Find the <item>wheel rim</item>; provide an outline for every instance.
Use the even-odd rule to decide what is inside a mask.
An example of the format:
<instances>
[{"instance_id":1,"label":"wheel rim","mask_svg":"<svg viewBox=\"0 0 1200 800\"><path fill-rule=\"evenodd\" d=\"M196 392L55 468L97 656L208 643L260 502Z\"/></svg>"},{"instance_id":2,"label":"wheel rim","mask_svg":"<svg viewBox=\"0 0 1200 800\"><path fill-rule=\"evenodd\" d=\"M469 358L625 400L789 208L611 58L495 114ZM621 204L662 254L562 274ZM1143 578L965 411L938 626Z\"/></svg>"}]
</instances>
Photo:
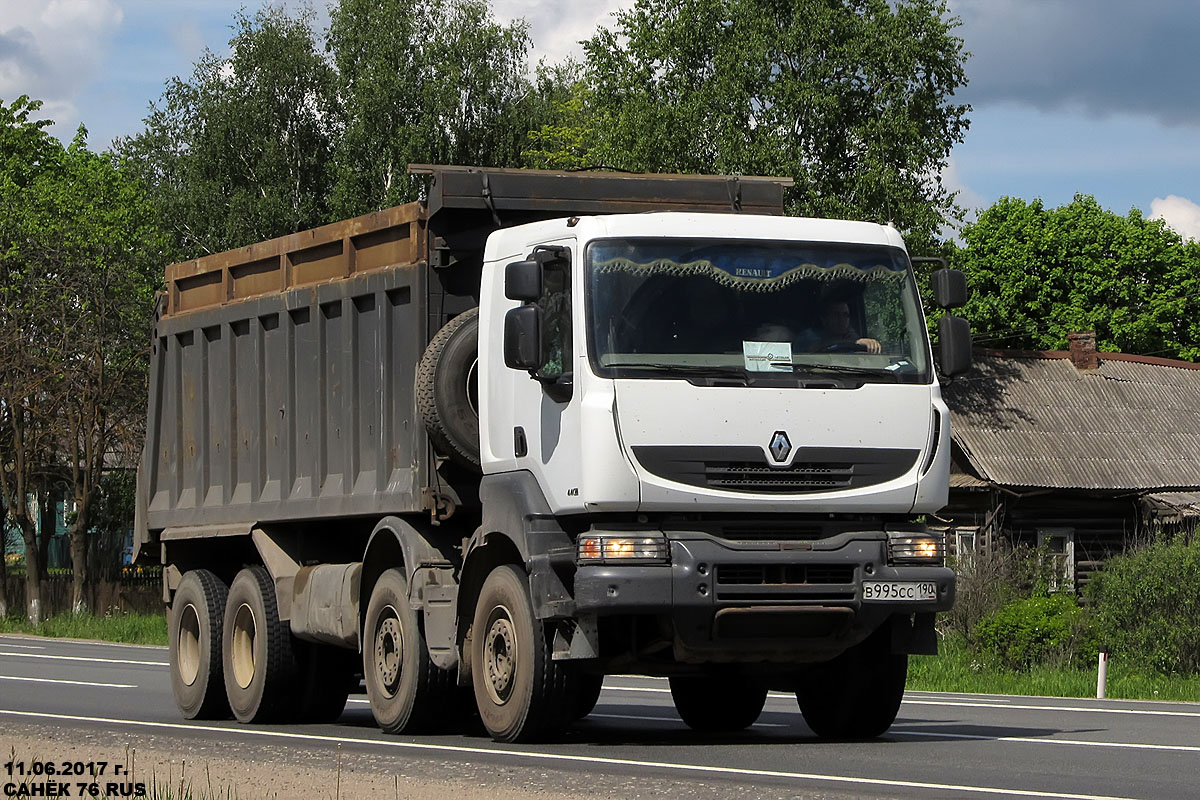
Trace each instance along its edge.
<instances>
[{"instance_id":1,"label":"wheel rim","mask_svg":"<svg viewBox=\"0 0 1200 800\"><path fill-rule=\"evenodd\" d=\"M478 359L472 362L467 374L466 391L466 399L468 404L472 411L478 416L479 412L478 365Z\"/></svg>"},{"instance_id":2,"label":"wheel rim","mask_svg":"<svg viewBox=\"0 0 1200 800\"><path fill-rule=\"evenodd\" d=\"M200 665L200 627L197 610L193 604L188 604L183 608L180 619L178 635L176 646L178 657L178 667L179 675L184 684L190 686L194 684L198 676Z\"/></svg>"},{"instance_id":3,"label":"wheel rim","mask_svg":"<svg viewBox=\"0 0 1200 800\"><path fill-rule=\"evenodd\" d=\"M518 661L518 654L516 634L509 610L503 606L497 606L491 613L484 644L484 665L486 673L485 685L492 701L499 705L505 704L512 695Z\"/></svg>"},{"instance_id":4,"label":"wheel rim","mask_svg":"<svg viewBox=\"0 0 1200 800\"><path fill-rule=\"evenodd\" d=\"M389 605L383 610L374 639L374 661L382 692L389 698L394 696L399 686L404 654L402 628L398 615L394 607Z\"/></svg>"},{"instance_id":5,"label":"wheel rim","mask_svg":"<svg viewBox=\"0 0 1200 800\"><path fill-rule=\"evenodd\" d=\"M254 647L256 636L256 624L253 611L248 604L243 603L238 607L233 622L231 657L233 675L236 682L242 689L248 688L255 674L255 664Z\"/></svg>"}]
</instances>

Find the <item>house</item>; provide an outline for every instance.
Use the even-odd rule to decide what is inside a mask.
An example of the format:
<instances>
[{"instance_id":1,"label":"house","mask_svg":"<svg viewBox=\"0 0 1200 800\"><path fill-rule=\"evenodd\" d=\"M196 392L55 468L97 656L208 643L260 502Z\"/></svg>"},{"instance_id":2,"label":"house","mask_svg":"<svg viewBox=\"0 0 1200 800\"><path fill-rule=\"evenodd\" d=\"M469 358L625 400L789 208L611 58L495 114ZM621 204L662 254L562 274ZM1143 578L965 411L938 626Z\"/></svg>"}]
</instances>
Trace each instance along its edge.
<instances>
[{"instance_id":1,"label":"house","mask_svg":"<svg viewBox=\"0 0 1200 800\"><path fill-rule=\"evenodd\" d=\"M1046 548L1059 563L1064 585L1077 588L1108 556L1169 531L1193 529L1200 521L1200 363L1096 351L1094 333L1071 334L1069 351L1040 352L977 350L974 369L943 387L952 415L953 448L950 503L938 516L947 525L949 550L965 555L976 548L992 548L1001 542Z\"/></svg>"}]
</instances>

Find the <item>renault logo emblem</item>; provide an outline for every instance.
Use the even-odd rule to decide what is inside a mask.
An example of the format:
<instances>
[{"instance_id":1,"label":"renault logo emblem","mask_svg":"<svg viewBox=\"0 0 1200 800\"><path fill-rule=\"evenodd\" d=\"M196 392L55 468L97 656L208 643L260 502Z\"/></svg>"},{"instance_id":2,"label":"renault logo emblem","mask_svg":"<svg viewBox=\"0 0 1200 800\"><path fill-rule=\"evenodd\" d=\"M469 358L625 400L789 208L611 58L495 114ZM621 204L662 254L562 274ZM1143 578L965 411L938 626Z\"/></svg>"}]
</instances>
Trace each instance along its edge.
<instances>
[{"instance_id":1,"label":"renault logo emblem","mask_svg":"<svg viewBox=\"0 0 1200 800\"><path fill-rule=\"evenodd\" d=\"M791 451L792 447L786 432L782 431L776 431L772 436L769 446L769 451L776 462L784 462L787 458Z\"/></svg>"}]
</instances>

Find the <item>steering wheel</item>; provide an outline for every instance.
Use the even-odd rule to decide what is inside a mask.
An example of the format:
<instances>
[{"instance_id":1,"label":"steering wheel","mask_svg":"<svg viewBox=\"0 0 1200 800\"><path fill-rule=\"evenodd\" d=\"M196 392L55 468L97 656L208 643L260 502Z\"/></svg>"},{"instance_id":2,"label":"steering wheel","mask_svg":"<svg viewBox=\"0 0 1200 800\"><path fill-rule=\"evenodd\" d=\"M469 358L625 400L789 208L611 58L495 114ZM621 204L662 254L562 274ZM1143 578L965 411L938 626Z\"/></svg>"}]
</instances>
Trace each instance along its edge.
<instances>
[{"instance_id":1,"label":"steering wheel","mask_svg":"<svg viewBox=\"0 0 1200 800\"><path fill-rule=\"evenodd\" d=\"M864 353L868 352L867 346L856 341L850 340L830 343L820 351L826 353Z\"/></svg>"}]
</instances>

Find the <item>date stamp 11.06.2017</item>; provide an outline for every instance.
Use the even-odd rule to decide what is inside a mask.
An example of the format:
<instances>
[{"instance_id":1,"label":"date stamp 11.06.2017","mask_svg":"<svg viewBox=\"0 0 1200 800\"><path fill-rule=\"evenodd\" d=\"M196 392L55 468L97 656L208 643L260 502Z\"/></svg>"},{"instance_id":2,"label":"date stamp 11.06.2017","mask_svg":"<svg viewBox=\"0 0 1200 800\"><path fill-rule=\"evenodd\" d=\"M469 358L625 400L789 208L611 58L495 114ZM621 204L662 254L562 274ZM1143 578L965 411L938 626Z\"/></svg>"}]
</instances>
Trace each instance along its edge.
<instances>
[{"instance_id":1,"label":"date stamp 11.06.2017","mask_svg":"<svg viewBox=\"0 0 1200 800\"><path fill-rule=\"evenodd\" d=\"M148 792L145 783L132 781L125 765L106 761L58 760L31 759L22 761L14 758L4 763L0 773L0 798L112 798L145 797Z\"/></svg>"}]
</instances>

